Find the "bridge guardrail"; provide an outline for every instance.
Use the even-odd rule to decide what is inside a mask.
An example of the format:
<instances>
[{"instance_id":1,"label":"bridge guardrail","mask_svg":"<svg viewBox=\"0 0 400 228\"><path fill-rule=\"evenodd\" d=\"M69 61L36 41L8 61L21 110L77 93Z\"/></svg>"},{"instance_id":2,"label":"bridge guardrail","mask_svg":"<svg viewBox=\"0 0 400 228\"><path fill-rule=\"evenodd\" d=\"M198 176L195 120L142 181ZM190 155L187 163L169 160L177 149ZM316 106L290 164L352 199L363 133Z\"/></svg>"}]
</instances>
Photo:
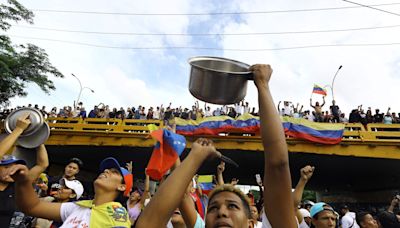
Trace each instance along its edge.
<instances>
[{"instance_id":1,"label":"bridge guardrail","mask_svg":"<svg viewBox=\"0 0 400 228\"><path fill-rule=\"evenodd\" d=\"M131 134L149 134L150 130L148 125L152 125L156 127L164 127L163 121L159 120L148 120L126 119L125 120L110 118L105 119L95 118L88 118L84 119L80 118L46 118L51 130L55 132L65 131L94 132L122 133ZM360 123L346 123L342 141L381 141L400 142L400 124L392 124L372 123L365 126ZM255 137L259 138L259 135L257 135L246 133L241 133L236 130L232 132L227 131L222 137L227 137L231 136L236 137ZM0 130L4 131L2 123L0 129Z\"/></svg>"}]
</instances>

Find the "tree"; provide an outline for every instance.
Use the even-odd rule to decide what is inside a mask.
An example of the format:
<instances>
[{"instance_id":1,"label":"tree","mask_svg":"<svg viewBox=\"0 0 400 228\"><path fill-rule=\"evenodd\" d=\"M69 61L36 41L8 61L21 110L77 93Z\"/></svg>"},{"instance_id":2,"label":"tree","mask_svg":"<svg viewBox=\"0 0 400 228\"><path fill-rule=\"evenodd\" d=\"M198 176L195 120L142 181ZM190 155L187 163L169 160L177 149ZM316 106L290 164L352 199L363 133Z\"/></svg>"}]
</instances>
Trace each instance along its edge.
<instances>
[{"instance_id":1,"label":"tree","mask_svg":"<svg viewBox=\"0 0 400 228\"><path fill-rule=\"evenodd\" d=\"M50 62L48 56L44 50L32 44L22 45L13 45L9 37L4 35L0 35L0 105L5 106L9 106L9 99L16 96L26 96L27 94L26 87L27 83L36 83L45 93L49 94L51 90L55 90L55 87L52 81L48 79L48 75L52 75L56 77L64 77L62 73L57 70ZM33 13L27 9L15 0L8 0L8 5L2 4L0 6L0 30L7 31L11 26L10 21L17 22L23 20L31 24L33 23Z\"/></svg>"}]
</instances>

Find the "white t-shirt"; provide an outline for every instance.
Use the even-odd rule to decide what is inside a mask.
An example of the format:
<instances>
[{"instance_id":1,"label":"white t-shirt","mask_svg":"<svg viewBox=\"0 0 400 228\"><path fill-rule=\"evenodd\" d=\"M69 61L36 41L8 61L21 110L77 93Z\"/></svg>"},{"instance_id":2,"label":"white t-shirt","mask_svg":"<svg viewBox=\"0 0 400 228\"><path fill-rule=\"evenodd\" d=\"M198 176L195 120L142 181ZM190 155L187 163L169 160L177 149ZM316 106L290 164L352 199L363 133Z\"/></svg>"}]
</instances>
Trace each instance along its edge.
<instances>
[{"instance_id":1,"label":"white t-shirt","mask_svg":"<svg viewBox=\"0 0 400 228\"><path fill-rule=\"evenodd\" d=\"M269 222L268 218L267 218L265 213L262 213L262 228L272 228L272 226ZM298 225L298 228L300 228L300 227L297 220L297 217L295 217L296 219L296 221Z\"/></svg>"},{"instance_id":2,"label":"white t-shirt","mask_svg":"<svg viewBox=\"0 0 400 228\"><path fill-rule=\"evenodd\" d=\"M160 119L160 111L159 110L155 110L153 113L153 118L156 119Z\"/></svg>"},{"instance_id":3,"label":"white t-shirt","mask_svg":"<svg viewBox=\"0 0 400 228\"><path fill-rule=\"evenodd\" d=\"M342 225L342 228L359 228L359 226L356 221L355 216L356 216L354 212L348 212L342 217L341 221Z\"/></svg>"},{"instance_id":4,"label":"white t-shirt","mask_svg":"<svg viewBox=\"0 0 400 228\"><path fill-rule=\"evenodd\" d=\"M242 106L239 104L240 105L236 104L235 105L235 110L238 115L242 115L243 113L243 106Z\"/></svg>"},{"instance_id":5,"label":"white t-shirt","mask_svg":"<svg viewBox=\"0 0 400 228\"><path fill-rule=\"evenodd\" d=\"M299 228L309 228L308 224L306 223L304 219L303 219L301 223L299 224Z\"/></svg>"},{"instance_id":6,"label":"white t-shirt","mask_svg":"<svg viewBox=\"0 0 400 228\"><path fill-rule=\"evenodd\" d=\"M257 222L254 227L255 228L263 228L262 222L258 221Z\"/></svg>"},{"instance_id":7,"label":"white t-shirt","mask_svg":"<svg viewBox=\"0 0 400 228\"><path fill-rule=\"evenodd\" d=\"M62 221L63 221L63 225L60 227L63 228L75 227L78 228L85 228L89 227L90 223L91 210L92 209L79 206L74 203L62 203L61 206L60 212Z\"/></svg>"},{"instance_id":8,"label":"white t-shirt","mask_svg":"<svg viewBox=\"0 0 400 228\"><path fill-rule=\"evenodd\" d=\"M293 111L291 107L288 105L289 106L284 106L283 109L283 115L290 116L291 116Z\"/></svg>"},{"instance_id":9,"label":"white t-shirt","mask_svg":"<svg viewBox=\"0 0 400 228\"><path fill-rule=\"evenodd\" d=\"M205 112L204 116L207 117L208 117L212 116L212 114L210 110L205 110Z\"/></svg>"}]
</instances>

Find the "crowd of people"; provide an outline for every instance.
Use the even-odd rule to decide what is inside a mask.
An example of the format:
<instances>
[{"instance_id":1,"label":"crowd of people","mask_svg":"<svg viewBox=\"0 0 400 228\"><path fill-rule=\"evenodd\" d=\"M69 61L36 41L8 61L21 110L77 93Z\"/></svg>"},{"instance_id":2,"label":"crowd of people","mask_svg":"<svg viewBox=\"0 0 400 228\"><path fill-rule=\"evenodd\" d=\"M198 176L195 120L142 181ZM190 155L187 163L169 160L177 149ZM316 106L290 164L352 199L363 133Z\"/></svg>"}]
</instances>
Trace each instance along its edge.
<instances>
[{"instance_id":1,"label":"crowd of people","mask_svg":"<svg viewBox=\"0 0 400 228\"><path fill-rule=\"evenodd\" d=\"M24 115L18 119L14 130L0 142L0 198L3 205L0 209L0 227L7 227L44 227L170 227L275 227L279 228L310 227L320 228L333 227L381 227L385 228L400 227L400 219L396 215L400 201L400 196L394 197L388 208L379 212L361 211L356 214L347 206L335 208L324 202L314 203L302 200L304 188L318 168L306 165L300 171L300 177L293 192L290 172L287 146L281 122L270 92L268 84L273 71L269 65L258 64L251 67L259 96L259 112L261 127L261 137L264 148L264 177L256 180L260 190L260 197L256 197L252 194L245 194L236 187L237 179L228 184L224 182L225 163L221 162L216 168L216 177L210 193L206 195L198 181L196 173L200 166L209 159L220 159L222 155L218 152L210 139L200 138L193 142L188 156L182 161L178 158L175 163L159 182L155 190L150 190L150 180L147 170L143 170L146 177L143 183L133 182L132 163L122 165L113 157L105 158L99 165L100 173L92 183L94 191L88 194L78 175L84 165L80 158L71 158L64 168L64 173L60 176L49 177L45 172L50 163L45 146L41 145L37 149L36 165L29 169L25 161L5 153L11 149L18 138L30 124L29 115ZM96 112L105 114L106 106L101 106ZM173 113L171 105L164 110L163 116L168 112ZM199 109L195 106L192 110L196 117ZM117 117L123 113L111 112ZM285 111L283 115L293 115ZM159 119L162 116L160 107ZM319 103L313 108L318 109Z\"/></svg>"},{"instance_id":2,"label":"crowd of people","mask_svg":"<svg viewBox=\"0 0 400 228\"><path fill-rule=\"evenodd\" d=\"M50 111L46 110L46 106L39 107L39 105L28 104L27 107L35 108L41 112L45 118L50 117L88 118L109 118L128 119L159 120L167 121L175 117L178 117L187 120L195 120L206 117L215 116L227 116L235 118L243 114L248 113L254 116L258 116L259 114L255 107L250 107L248 102L243 101L233 105L224 105L213 110L205 103L202 109L197 100L191 109L179 107L173 107L171 102L167 107L160 105L155 108L151 107L147 109L143 106L123 108L112 108L102 103L95 106L88 113L81 102L73 106L65 106L59 109L53 107ZM365 125L369 123L374 123L395 124L400 123L400 113L392 112L390 106L384 114L380 109L376 109L374 114L370 106L366 111L361 105L351 111L347 118L333 99L330 107L324 110L325 103L325 97L323 97L323 103L314 102L310 98L310 110L303 110L304 106L297 103L296 106L290 101L283 101L283 107L281 101L278 102L277 109L281 116L288 116L296 118L303 118L314 122L337 123L361 123ZM20 107L0 110L0 119L4 119L11 112Z\"/></svg>"}]
</instances>

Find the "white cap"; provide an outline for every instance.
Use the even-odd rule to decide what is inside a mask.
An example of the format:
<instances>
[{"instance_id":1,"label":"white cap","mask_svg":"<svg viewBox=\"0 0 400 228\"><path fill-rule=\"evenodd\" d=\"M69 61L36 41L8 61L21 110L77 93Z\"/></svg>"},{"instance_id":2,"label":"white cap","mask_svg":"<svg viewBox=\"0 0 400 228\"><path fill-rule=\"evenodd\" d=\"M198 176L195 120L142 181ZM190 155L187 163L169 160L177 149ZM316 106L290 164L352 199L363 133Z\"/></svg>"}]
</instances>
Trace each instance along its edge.
<instances>
[{"instance_id":1,"label":"white cap","mask_svg":"<svg viewBox=\"0 0 400 228\"><path fill-rule=\"evenodd\" d=\"M300 208L299 210L303 218L310 217L311 218L310 212L306 209L304 208Z\"/></svg>"},{"instance_id":2,"label":"white cap","mask_svg":"<svg viewBox=\"0 0 400 228\"><path fill-rule=\"evenodd\" d=\"M82 195L84 191L83 185L82 185L80 181L76 180L71 180L71 181L64 178L63 178L65 185L65 186L74 191L76 195L76 199L79 199Z\"/></svg>"}]
</instances>

